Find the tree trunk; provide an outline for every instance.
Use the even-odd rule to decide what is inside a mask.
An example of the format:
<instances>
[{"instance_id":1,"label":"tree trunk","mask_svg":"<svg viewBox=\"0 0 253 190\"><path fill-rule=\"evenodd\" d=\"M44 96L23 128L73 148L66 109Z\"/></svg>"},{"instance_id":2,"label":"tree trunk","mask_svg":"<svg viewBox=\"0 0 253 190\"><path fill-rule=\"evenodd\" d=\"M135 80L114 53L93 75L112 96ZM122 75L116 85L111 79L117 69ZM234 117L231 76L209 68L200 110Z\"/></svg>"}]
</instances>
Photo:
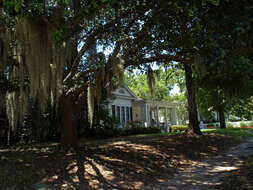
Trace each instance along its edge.
<instances>
[{"instance_id":1,"label":"tree trunk","mask_svg":"<svg viewBox=\"0 0 253 190\"><path fill-rule=\"evenodd\" d=\"M221 104L218 108L219 119L220 123L220 128L224 129L225 127L226 129L225 119L223 106L222 108Z\"/></svg>"},{"instance_id":2,"label":"tree trunk","mask_svg":"<svg viewBox=\"0 0 253 190\"><path fill-rule=\"evenodd\" d=\"M78 144L77 125L77 116L76 107L71 95L62 94L60 101L61 115L61 146L65 149L73 148L76 149L78 148Z\"/></svg>"},{"instance_id":3,"label":"tree trunk","mask_svg":"<svg viewBox=\"0 0 253 190\"><path fill-rule=\"evenodd\" d=\"M196 103L196 99L195 88L193 82L191 65L188 64L184 64L185 74L186 81L187 95L188 106L189 122L189 126L190 130L192 133L201 135L203 133L201 133L198 121L197 107Z\"/></svg>"}]
</instances>

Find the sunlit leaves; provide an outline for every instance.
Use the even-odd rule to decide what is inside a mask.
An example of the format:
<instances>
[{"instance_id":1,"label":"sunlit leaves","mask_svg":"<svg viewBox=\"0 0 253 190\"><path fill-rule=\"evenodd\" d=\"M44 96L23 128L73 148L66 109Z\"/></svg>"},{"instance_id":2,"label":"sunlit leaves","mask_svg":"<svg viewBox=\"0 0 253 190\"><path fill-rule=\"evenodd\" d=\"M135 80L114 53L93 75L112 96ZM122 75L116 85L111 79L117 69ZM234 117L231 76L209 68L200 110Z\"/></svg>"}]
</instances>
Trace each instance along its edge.
<instances>
[{"instance_id":1,"label":"sunlit leaves","mask_svg":"<svg viewBox=\"0 0 253 190\"><path fill-rule=\"evenodd\" d=\"M55 32L55 39L58 43L59 42L63 39L63 30L61 29L57 30Z\"/></svg>"},{"instance_id":2,"label":"sunlit leaves","mask_svg":"<svg viewBox=\"0 0 253 190\"><path fill-rule=\"evenodd\" d=\"M3 6L8 10L13 10L17 13L22 6L24 6L24 0L3 0Z\"/></svg>"}]
</instances>

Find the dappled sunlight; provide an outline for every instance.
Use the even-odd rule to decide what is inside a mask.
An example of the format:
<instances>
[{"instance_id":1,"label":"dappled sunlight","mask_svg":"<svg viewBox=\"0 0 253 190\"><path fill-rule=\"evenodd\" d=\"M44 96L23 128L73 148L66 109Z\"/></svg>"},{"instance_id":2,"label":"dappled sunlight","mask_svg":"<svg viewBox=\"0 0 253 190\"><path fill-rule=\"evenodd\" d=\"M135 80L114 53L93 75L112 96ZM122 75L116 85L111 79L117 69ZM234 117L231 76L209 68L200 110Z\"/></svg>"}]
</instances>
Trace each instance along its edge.
<instances>
[{"instance_id":1,"label":"dappled sunlight","mask_svg":"<svg viewBox=\"0 0 253 190\"><path fill-rule=\"evenodd\" d=\"M11 176L26 171L24 178L19 179L20 184L28 185L32 183L43 182L49 184L52 189L119 189L141 189L150 185L164 183L174 176L179 171L183 171L190 166L203 167L211 167L205 165L204 161L200 166L199 160L214 155L223 150L233 142L230 138L218 137L211 135L205 135L202 137L188 137L184 135L176 135L174 136L168 136L128 138L109 141L102 141L91 143L83 144L78 152L62 152L56 149L52 149L44 147L40 149L36 148L32 150L31 146L28 150L23 149L13 150L3 149L0 158L0 168L4 162L8 166L5 170L8 177L4 177L0 175L0 180L5 180L4 184L8 184L13 181Z\"/></svg>"}]
</instances>

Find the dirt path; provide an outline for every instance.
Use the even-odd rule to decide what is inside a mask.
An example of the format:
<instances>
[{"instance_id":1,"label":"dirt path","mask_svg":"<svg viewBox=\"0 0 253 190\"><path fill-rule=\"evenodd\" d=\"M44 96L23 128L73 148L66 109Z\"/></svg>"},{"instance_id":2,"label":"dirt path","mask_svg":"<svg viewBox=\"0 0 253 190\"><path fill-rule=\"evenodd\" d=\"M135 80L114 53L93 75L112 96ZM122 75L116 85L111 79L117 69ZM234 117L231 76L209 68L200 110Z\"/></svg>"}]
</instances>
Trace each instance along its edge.
<instances>
[{"instance_id":1,"label":"dirt path","mask_svg":"<svg viewBox=\"0 0 253 190\"><path fill-rule=\"evenodd\" d=\"M89 190L137 190L141 189L148 190L171 190L176 189L180 190L207 189L211 186L217 185L220 179L231 171L239 168L242 163L241 156L247 156L253 153L253 139L241 144L226 152L227 148L235 146L235 142L232 137L209 134L200 137L181 135L152 137L116 139L108 141L84 144L78 153L72 152L63 152L47 145L44 147L23 147L23 149L0 149L0 190L18 190L22 189L29 190Z\"/></svg>"},{"instance_id":2,"label":"dirt path","mask_svg":"<svg viewBox=\"0 0 253 190\"><path fill-rule=\"evenodd\" d=\"M221 155L210 158L206 160L197 162L194 164L186 168L182 171L178 173L175 177L167 181L144 188L144 189L161 190L179 190L183 189L192 190L206 190L218 185L221 178L229 174L231 171L239 169L243 162L241 157L249 156L253 154L253 137L245 142L237 146L232 148L225 153Z\"/></svg>"}]
</instances>

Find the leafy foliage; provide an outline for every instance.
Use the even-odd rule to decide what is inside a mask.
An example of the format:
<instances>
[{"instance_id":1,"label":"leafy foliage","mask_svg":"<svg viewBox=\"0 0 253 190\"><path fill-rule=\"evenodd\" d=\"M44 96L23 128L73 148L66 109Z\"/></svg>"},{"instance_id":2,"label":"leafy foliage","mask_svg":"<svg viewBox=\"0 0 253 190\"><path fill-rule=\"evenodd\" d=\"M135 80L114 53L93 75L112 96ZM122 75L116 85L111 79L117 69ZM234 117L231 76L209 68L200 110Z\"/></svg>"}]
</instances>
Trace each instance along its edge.
<instances>
[{"instance_id":1,"label":"leafy foliage","mask_svg":"<svg viewBox=\"0 0 253 190\"><path fill-rule=\"evenodd\" d=\"M172 125L171 128L172 128L172 132L180 132L187 131L189 127L186 125Z\"/></svg>"}]
</instances>

